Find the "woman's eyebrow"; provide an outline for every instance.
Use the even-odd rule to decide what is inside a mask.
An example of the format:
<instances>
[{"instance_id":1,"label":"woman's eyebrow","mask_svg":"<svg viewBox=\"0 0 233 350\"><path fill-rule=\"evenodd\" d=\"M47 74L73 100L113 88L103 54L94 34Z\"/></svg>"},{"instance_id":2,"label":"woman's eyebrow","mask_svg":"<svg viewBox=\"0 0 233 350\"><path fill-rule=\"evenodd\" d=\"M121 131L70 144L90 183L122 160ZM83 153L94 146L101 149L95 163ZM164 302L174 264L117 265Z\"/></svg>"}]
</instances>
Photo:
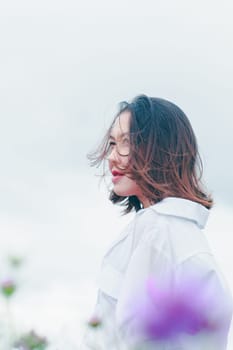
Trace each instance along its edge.
<instances>
[{"instance_id":1,"label":"woman's eyebrow","mask_svg":"<svg viewBox=\"0 0 233 350\"><path fill-rule=\"evenodd\" d=\"M119 133L118 138L122 138L124 136L129 136L129 132L125 132L120 134ZM115 139L115 137L114 136L110 134L109 138L111 139Z\"/></svg>"}]
</instances>

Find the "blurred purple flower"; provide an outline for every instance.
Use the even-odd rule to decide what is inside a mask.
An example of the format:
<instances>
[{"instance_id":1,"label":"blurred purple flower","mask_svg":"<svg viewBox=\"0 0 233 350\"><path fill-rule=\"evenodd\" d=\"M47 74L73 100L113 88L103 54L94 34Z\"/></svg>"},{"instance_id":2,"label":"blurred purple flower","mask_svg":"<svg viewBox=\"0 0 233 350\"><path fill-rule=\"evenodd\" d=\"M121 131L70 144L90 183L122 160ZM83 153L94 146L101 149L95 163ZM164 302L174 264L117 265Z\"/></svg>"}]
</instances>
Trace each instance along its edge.
<instances>
[{"instance_id":1,"label":"blurred purple flower","mask_svg":"<svg viewBox=\"0 0 233 350\"><path fill-rule=\"evenodd\" d=\"M137 299L137 303L135 307L138 331L151 340L155 340L172 339L182 333L193 335L203 331L213 331L224 325L224 317L220 316L221 310L221 296L220 289L215 285L208 282L204 283L200 280L193 277L188 278L184 278L177 283L167 283L164 281L156 284L154 278L149 278L146 283L145 292Z\"/></svg>"},{"instance_id":2,"label":"blurred purple flower","mask_svg":"<svg viewBox=\"0 0 233 350\"><path fill-rule=\"evenodd\" d=\"M2 293L4 296L8 298L12 296L16 290L16 285L14 281L10 279L8 279L0 282L2 283L0 284Z\"/></svg>"},{"instance_id":3,"label":"blurred purple flower","mask_svg":"<svg viewBox=\"0 0 233 350\"><path fill-rule=\"evenodd\" d=\"M92 328L97 328L101 326L102 325L102 321L97 315L93 315L88 321L88 326Z\"/></svg>"},{"instance_id":4,"label":"blurred purple flower","mask_svg":"<svg viewBox=\"0 0 233 350\"><path fill-rule=\"evenodd\" d=\"M21 335L19 339L15 341L14 348L18 350L45 350L48 346L48 340L43 336L38 335L34 330L31 330L31 331L25 334Z\"/></svg>"}]
</instances>

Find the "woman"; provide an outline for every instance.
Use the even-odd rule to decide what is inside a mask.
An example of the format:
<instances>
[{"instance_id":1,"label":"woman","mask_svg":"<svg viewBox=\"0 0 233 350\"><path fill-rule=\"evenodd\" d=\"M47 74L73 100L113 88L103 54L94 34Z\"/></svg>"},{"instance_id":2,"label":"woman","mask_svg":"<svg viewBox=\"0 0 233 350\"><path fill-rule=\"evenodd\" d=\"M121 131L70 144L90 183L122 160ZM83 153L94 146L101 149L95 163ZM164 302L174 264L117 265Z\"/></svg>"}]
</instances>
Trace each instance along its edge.
<instances>
[{"instance_id":1,"label":"woman","mask_svg":"<svg viewBox=\"0 0 233 350\"><path fill-rule=\"evenodd\" d=\"M130 103L121 103L119 112L114 119L100 147L91 157L94 165L99 165L107 160L112 177L113 188L110 194L111 201L125 207L124 213L136 211L135 217L109 249L104 257L99 279L99 290L95 313L104 320L105 334L103 349L114 349L117 343L127 348L169 350L222 350L227 348L227 337L232 315L231 296L214 259L202 230L205 226L212 203L212 197L203 189L200 181L201 175L201 162L198 152L195 135L188 119L182 110L174 104L161 98L153 98L142 95L137 97ZM90 341L86 336L86 349L91 348Z\"/></svg>"}]
</instances>

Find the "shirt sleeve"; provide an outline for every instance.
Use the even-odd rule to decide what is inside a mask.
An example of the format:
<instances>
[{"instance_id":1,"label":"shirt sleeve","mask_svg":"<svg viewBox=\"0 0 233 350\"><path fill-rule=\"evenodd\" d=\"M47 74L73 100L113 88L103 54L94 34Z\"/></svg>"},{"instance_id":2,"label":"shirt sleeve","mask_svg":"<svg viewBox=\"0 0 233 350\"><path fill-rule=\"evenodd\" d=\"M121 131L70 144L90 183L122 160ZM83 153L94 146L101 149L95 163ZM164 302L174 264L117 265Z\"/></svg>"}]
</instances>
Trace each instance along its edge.
<instances>
[{"instance_id":1,"label":"shirt sleeve","mask_svg":"<svg viewBox=\"0 0 233 350\"><path fill-rule=\"evenodd\" d=\"M160 250L157 250L149 240L138 245L133 254L127 269L123 282L116 309L116 321L121 335L125 342L137 349L154 350L188 350L186 349L198 350L202 349L209 350L224 350L227 346L227 337L230 325L232 314L232 300L218 272L210 254L198 254L177 265ZM205 331L201 329L202 325L200 322L194 325L197 329L190 329L186 335L184 329L176 338L164 335L160 337L158 331L154 338L145 331L143 321L147 316L146 311L151 318L151 310L142 309L150 307L150 302L148 305L148 282L150 279L154 281L157 291L153 296L158 298L158 305L153 299L153 307L154 317L159 319L158 315L164 312L163 307L164 300L166 299L165 310L167 307L167 303L170 303L174 294L174 288L180 290L186 300L183 305L191 312L189 306L196 304L192 312L196 312L195 317L200 316L195 310L200 309L200 315L204 306L207 308L205 323L213 324L213 327ZM174 319L174 327L179 321L176 314L176 319ZM172 330L173 324L169 324L170 330ZM190 318L192 315L188 314L186 318ZM196 289L196 294L192 292ZM169 322L172 322L171 317Z\"/></svg>"}]
</instances>

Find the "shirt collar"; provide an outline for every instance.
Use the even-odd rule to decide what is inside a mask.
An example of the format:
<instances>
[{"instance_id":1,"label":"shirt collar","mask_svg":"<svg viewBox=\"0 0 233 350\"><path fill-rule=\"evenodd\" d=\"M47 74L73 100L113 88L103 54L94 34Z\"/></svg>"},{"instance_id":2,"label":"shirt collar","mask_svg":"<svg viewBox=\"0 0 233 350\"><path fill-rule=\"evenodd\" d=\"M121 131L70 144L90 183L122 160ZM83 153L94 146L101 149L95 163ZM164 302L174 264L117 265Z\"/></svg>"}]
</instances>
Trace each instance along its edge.
<instances>
[{"instance_id":1,"label":"shirt collar","mask_svg":"<svg viewBox=\"0 0 233 350\"><path fill-rule=\"evenodd\" d=\"M205 226L209 215L209 210L202 205L196 202L189 200L181 198L173 197L167 197L161 201L141 211L149 209L149 208L159 213L167 215L175 216L183 218L194 221L202 230Z\"/></svg>"}]
</instances>

